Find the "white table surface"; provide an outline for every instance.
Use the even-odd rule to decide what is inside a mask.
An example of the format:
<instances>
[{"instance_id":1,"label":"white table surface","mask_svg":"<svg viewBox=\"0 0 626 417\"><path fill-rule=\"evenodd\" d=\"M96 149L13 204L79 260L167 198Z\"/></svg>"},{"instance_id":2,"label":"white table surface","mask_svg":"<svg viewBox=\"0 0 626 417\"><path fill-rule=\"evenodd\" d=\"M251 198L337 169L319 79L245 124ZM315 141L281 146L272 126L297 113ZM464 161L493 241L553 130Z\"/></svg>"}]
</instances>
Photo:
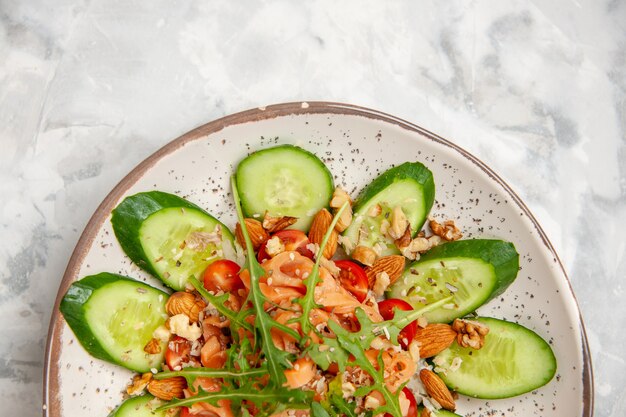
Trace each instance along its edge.
<instances>
[{"instance_id":1,"label":"white table surface","mask_svg":"<svg viewBox=\"0 0 626 417\"><path fill-rule=\"evenodd\" d=\"M341 101L374 108L410 120L459 144L487 163L521 195L543 226L566 266L583 314L594 361L597 417L626 416L625 292L626 256L626 0L483 1L351 1L347 2L243 1L203 2L145 1L44 1L0 0L0 318L0 402L2 415L40 415L43 355L52 305L65 265L89 217L111 188L139 162L172 139L201 124L231 113L272 103L306 100Z\"/></svg>"}]
</instances>

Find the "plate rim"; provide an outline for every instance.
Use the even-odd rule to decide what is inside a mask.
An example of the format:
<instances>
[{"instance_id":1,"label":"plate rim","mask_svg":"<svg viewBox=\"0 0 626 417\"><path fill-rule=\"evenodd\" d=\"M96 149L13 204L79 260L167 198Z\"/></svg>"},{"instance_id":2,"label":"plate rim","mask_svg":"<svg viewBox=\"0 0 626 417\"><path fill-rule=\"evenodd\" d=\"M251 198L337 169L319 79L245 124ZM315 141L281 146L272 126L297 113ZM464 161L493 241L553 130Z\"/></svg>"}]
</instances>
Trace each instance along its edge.
<instances>
[{"instance_id":1,"label":"plate rim","mask_svg":"<svg viewBox=\"0 0 626 417\"><path fill-rule=\"evenodd\" d=\"M44 354L42 411L44 417L61 417L60 404L58 400L59 386L60 333L62 318L59 309L61 299L77 275L81 264L102 225L121 196L146 172L161 159L189 142L220 131L230 126L292 115L315 114L324 114L360 116L392 124L407 130L419 133L429 139L454 150L474 164L493 180L499 184L529 219L546 247L554 257L565 278L577 309L582 343L583 412L581 417L592 417L594 410L594 385L592 364L585 327L579 305L566 270L552 244L531 211L513 189L497 174L488 166L478 158L453 142L408 121L386 113L361 106L337 102L321 101L298 101L269 105L231 114L202 125L167 143L136 166L112 189L100 204L88 221L71 255L59 286L51 315Z\"/></svg>"}]
</instances>

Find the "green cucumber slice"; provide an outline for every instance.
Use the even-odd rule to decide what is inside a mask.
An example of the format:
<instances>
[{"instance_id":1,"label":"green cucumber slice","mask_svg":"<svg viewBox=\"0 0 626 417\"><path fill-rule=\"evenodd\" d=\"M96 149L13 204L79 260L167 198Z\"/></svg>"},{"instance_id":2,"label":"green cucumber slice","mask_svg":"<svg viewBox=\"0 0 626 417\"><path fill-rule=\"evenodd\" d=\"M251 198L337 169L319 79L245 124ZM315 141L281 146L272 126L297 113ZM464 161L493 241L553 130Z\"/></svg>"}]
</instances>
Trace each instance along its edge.
<instances>
[{"instance_id":1,"label":"green cucumber slice","mask_svg":"<svg viewBox=\"0 0 626 417\"><path fill-rule=\"evenodd\" d=\"M200 276L210 263L224 257L224 253L234 253L233 236L227 227L199 207L175 195L157 191L140 193L127 197L113 210L111 220L115 234L125 253L140 267L160 279L167 285L176 290L184 290L189 276ZM216 240L216 236L221 236L221 241Z\"/></svg>"},{"instance_id":2,"label":"green cucumber slice","mask_svg":"<svg viewBox=\"0 0 626 417\"><path fill-rule=\"evenodd\" d=\"M308 151L292 145L282 145L254 152L238 164L236 175L236 179L243 210L246 217L262 217L267 210L271 216L291 216L299 218L291 228L307 231L314 215L321 209L328 206L334 190L333 179L328 169L318 157Z\"/></svg>"},{"instance_id":3,"label":"green cucumber slice","mask_svg":"<svg viewBox=\"0 0 626 417\"><path fill-rule=\"evenodd\" d=\"M519 267L519 256L512 243L499 240L479 239L472 239L445 243L433 248L406 269L402 276L390 288L388 297L404 299L415 307L432 303L452 295L453 299L442 307L425 313L427 321L437 323L446 323L470 313L488 301L499 295L515 280Z\"/></svg>"},{"instance_id":4,"label":"green cucumber slice","mask_svg":"<svg viewBox=\"0 0 626 417\"><path fill-rule=\"evenodd\" d=\"M120 275L108 273L99 274L88 276L72 284L59 305L61 313L83 347L94 357L123 366L128 369L139 372L147 372L154 368L160 368L166 347L165 341L161 346L161 354L146 354L143 349L152 338L154 330L165 323L168 316L165 310L165 304L168 298L168 294L141 282Z\"/></svg>"},{"instance_id":5,"label":"green cucumber slice","mask_svg":"<svg viewBox=\"0 0 626 417\"><path fill-rule=\"evenodd\" d=\"M443 409L442 409L435 411L431 411L430 414L431 417L462 417L460 415L450 411ZM423 409L423 407L418 407L418 416L421 416L421 413Z\"/></svg>"},{"instance_id":6,"label":"green cucumber slice","mask_svg":"<svg viewBox=\"0 0 626 417\"><path fill-rule=\"evenodd\" d=\"M144 395L130 398L126 400L118 407L110 413L108 417L166 417L166 411L156 411L157 408L164 403L163 401L156 399L152 395L146 394Z\"/></svg>"},{"instance_id":7,"label":"green cucumber slice","mask_svg":"<svg viewBox=\"0 0 626 417\"><path fill-rule=\"evenodd\" d=\"M392 210L397 206L401 207L411 226L411 236L415 235L422 227L434 202L435 187L432 172L420 162L406 162L383 173L362 190L353 207L354 215L352 223L343 233L350 243L343 245L349 255L353 247L360 245L370 247L378 246L381 256L399 253L392 238L381 233L381 226L384 220L388 218ZM372 208L377 204L382 208L380 214L373 216Z\"/></svg>"},{"instance_id":8,"label":"green cucumber slice","mask_svg":"<svg viewBox=\"0 0 626 417\"><path fill-rule=\"evenodd\" d=\"M437 371L448 387L462 394L474 397L488 399L508 398L532 391L548 383L555 374L557 366L555 355L547 342L534 332L518 324L498 319L482 317L475 320L489 327L489 332L485 337L484 346L479 350L464 348L455 343L433 359ZM456 371L449 370L455 357L463 360Z\"/></svg>"}]
</instances>

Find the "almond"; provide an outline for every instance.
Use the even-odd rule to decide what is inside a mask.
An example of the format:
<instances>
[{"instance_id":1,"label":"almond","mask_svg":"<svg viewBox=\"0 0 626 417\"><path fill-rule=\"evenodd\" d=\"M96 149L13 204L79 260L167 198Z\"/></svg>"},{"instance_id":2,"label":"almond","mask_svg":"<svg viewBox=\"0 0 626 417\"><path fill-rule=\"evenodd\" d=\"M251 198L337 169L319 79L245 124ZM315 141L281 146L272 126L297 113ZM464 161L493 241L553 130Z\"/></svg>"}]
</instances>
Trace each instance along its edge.
<instances>
[{"instance_id":1,"label":"almond","mask_svg":"<svg viewBox=\"0 0 626 417\"><path fill-rule=\"evenodd\" d=\"M174 292L169 298L165 306L167 313L171 316L175 316L179 314L183 314L187 316L192 323L198 322L200 312L206 308L206 303L200 298L191 293L183 292Z\"/></svg>"},{"instance_id":2,"label":"almond","mask_svg":"<svg viewBox=\"0 0 626 417\"><path fill-rule=\"evenodd\" d=\"M323 239L329 228L332 222L333 217L329 211L325 209L321 209L314 217L308 235L310 242L321 246ZM338 232L333 229L326 245L324 249L323 256L328 259L332 258L338 246Z\"/></svg>"},{"instance_id":3,"label":"almond","mask_svg":"<svg viewBox=\"0 0 626 417\"><path fill-rule=\"evenodd\" d=\"M141 393L147 386L151 380L153 375L153 374L149 372L139 375L139 374L134 376L131 383L126 390L127 394L133 396Z\"/></svg>"},{"instance_id":4,"label":"almond","mask_svg":"<svg viewBox=\"0 0 626 417\"><path fill-rule=\"evenodd\" d=\"M365 269L370 289L374 284L377 276L382 272L386 272L389 277L390 284L392 284L401 276L405 266L405 257L398 255L388 255L380 258L375 261L372 266L366 267Z\"/></svg>"},{"instance_id":5,"label":"almond","mask_svg":"<svg viewBox=\"0 0 626 417\"><path fill-rule=\"evenodd\" d=\"M179 399L184 398L184 394L183 390L188 387L184 377L173 377L159 380L152 379L149 383L147 387L149 393L158 398L167 401L177 398Z\"/></svg>"},{"instance_id":6,"label":"almond","mask_svg":"<svg viewBox=\"0 0 626 417\"><path fill-rule=\"evenodd\" d=\"M423 408L421 412L420 417L431 417L431 413L430 412L427 408Z\"/></svg>"},{"instance_id":7,"label":"almond","mask_svg":"<svg viewBox=\"0 0 626 417\"><path fill-rule=\"evenodd\" d=\"M262 227L270 233L273 233L284 229L296 223L298 219L297 217L284 216L278 217L273 217L266 210L262 224Z\"/></svg>"},{"instance_id":8,"label":"almond","mask_svg":"<svg viewBox=\"0 0 626 417\"><path fill-rule=\"evenodd\" d=\"M256 219L246 218L244 220L253 248L255 251L269 238L269 234L263 227L262 223ZM246 247L241 226L238 222L235 229L235 235L238 243L244 248Z\"/></svg>"},{"instance_id":9,"label":"almond","mask_svg":"<svg viewBox=\"0 0 626 417\"><path fill-rule=\"evenodd\" d=\"M436 355L449 347L453 343L456 338L457 334L449 324L430 324L423 328L418 326L414 340L419 341L419 346L420 358L428 358Z\"/></svg>"},{"instance_id":10,"label":"almond","mask_svg":"<svg viewBox=\"0 0 626 417\"><path fill-rule=\"evenodd\" d=\"M420 379L428 395L445 409L447 410L454 411L456 407L451 393L441 378L433 372L427 369L422 369L420 372Z\"/></svg>"}]
</instances>

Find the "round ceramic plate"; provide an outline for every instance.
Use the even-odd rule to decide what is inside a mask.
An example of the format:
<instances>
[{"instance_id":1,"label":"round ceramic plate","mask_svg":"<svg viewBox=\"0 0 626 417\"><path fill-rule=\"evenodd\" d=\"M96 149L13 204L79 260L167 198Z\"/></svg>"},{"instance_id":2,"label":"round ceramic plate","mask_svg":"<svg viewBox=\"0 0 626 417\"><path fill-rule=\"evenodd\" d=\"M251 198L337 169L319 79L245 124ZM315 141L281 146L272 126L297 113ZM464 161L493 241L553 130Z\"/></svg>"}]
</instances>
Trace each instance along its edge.
<instances>
[{"instance_id":1,"label":"round ceramic plate","mask_svg":"<svg viewBox=\"0 0 626 417\"><path fill-rule=\"evenodd\" d=\"M122 394L132 375L130 371L90 357L82 348L58 312L59 301L72 282L86 275L107 271L128 275L160 287L160 283L133 265L123 253L112 232L110 217L111 210L125 197L141 191L160 190L177 194L201 206L232 228L236 222L229 187L229 177L239 161L252 151L284 143L295 144L315 153L322 158L334 175L336 184L341 185L353 195L377 175L391 166L407 161L421 161L433 171L436 185L436 201L431 214L441 219L453 218L466 237L496 237L514 242L520 255L520 271L516 280L503 295L480 308L479 314L515 321L534 330L551 344L558 361L557 375L547 386L525 395L509 399L487 401L462 397L457 401L459 414L475 416L592 416L593 391L590 360L581 317L565 272L552 246L528 209L504 182L479 160L453 144L417 126L382 113L354 106L331 103L290 103L260 108L229 116L200 127L171 142L135 168L107 197L90 220L70 260L59 290L51 322L47 350L44 384L44 414L52 417L105 416L122 401Z\"/></svg>"}]
</instances>

